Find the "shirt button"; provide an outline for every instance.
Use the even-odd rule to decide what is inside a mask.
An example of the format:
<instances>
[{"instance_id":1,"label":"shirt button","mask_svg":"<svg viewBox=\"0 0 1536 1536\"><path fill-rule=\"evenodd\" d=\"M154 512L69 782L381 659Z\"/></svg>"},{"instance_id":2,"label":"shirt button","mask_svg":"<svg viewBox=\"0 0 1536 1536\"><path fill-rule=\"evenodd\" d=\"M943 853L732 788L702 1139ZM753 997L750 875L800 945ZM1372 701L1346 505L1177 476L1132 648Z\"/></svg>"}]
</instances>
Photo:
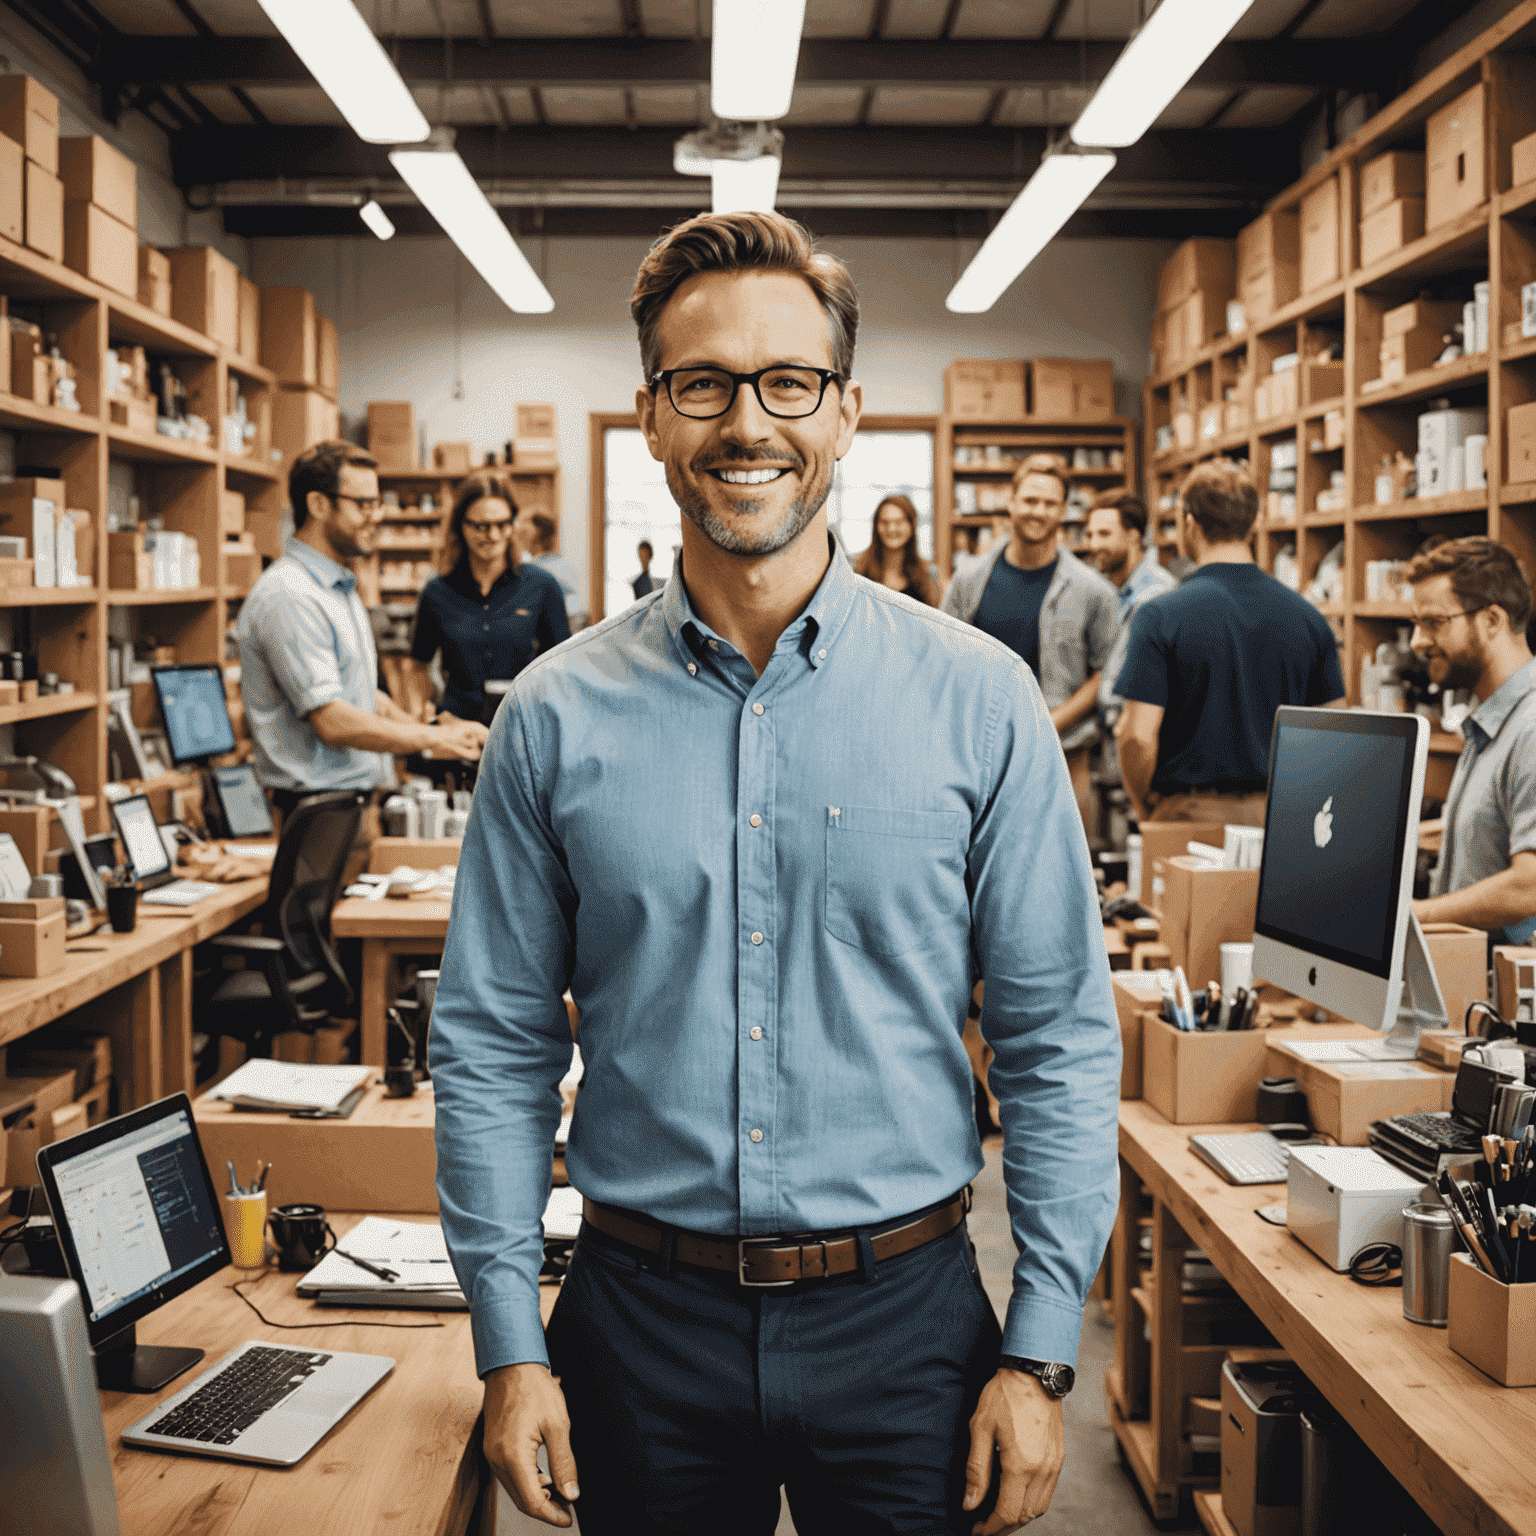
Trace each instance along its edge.
<instances>
[{"instance_id":1,"label":"shirt button","mask_svg":"<svg viewBox=\"0 0 1536 1536\"><path fill-rule=\"evenodd\" d=\"M760 932L753 932L750 937L750 941L755 946L760 946L764 941L764 935Z\"/></svg>"},{"instance_id":2,"label":"shirt button","mask_svg":"<svg viewBox=\"0 0 1536 1536\"><path fill-rule=\"evenodd\" d=\"M762 819L760 815L754 814L749 819L749 824L754 828L760 827L762 823Z\"/></svg>"},{"instance_id":3,"label":"shirt button","mask_svg":"<svg viewBox=\"0 0 1536 1536\"><path fill-rule=\"evenodd\" d=\"M708 642L710 649L718 651L719 647L718 641L712 639Z\"/></svg>"},{"instance_id":4,"label":"shirt button","mask_svg":"<svg viewBox=\"0 0 1536 1536\"><path fill-rule=\"evenodd\" d=\"M697 665L691 662L687 664L687 670L690 675L696 675L697 671Z\"/></svg>"},{"instance_id":5,"label":"shirt button","mask_svg":"<svg viewBox=\"0 0 1536 1536\"><path fill-rule=\"evenodd\" d=\"M752 710L755 715L761 716L764 712L764 706L760 703L754 703L752 706Z\"/></svg>"},{"instance_id":6,"label":"shirt button","mask_svg":"<svg viewBox=\"0 0 1536 1536\"><path fill-rule=\"evenodd\" d=\"M764 1134L761 1129L755 1128L749 1132L749 1139L755 1143L759 1143L763 1140Z\"/></svg>"},{"instance_id":7,"label":"shirt button","mask_svg":"<svg viewBox=\"0 0 1536 1536\"><path fill-rule=\"evenodd\" d=\"M824 660L827 658L827 650L823 648L818 651L818 658Z\"/></svg>"},{"instance_id":8,"label":"shirt button","mask_svg":"<svg viewBox=\"0 0 1536 1536\"><path fill-rule=\"evenodd\" d=\"M760 1041L763 1037L763 1031L761 1027L753 1027L750 1031L750 1038L755 1041Z\"/></svg>"}]
</instances>

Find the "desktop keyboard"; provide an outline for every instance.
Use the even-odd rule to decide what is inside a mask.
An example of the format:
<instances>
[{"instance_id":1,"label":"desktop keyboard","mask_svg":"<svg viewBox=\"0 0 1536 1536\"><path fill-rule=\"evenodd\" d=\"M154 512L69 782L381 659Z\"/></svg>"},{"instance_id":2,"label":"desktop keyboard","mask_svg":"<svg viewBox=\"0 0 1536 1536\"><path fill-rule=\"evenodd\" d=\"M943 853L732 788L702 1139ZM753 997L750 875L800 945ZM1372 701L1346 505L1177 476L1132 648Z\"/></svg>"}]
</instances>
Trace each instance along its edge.
<instances>
[{"instance_id":1,"label":"desktop keyboard","mask_svg":"<svg viewBox=\"0 0 1536 1536\"><path fill-rule=\"evenodd\" d=\"M165 885L144 892L140 898L144 903L179 907L190 906L220 891L222 886L212 883L179 879Z\"/></svg>"},{"instance_id":2,"label":"desktop keyboard","mask_svg":"<svg viewBox=\"0 0 1536 1536\"><path fill-rule=\"evenodd\" d=\"M1196 1135L1190 1137L1190 1147L1230 1183L1238 1185L1287 1182L1288 1148L1268 1131L1249 1133Z\"/></svg>"},{"instance_id":3,"label":"desktop keyboard","mask_svg":"<svg viewBox=\"0 0 1536 1536\"><path fill-rule=\"evenodd\" d=\"M1384 1123L1391 1129L1438 1151L1453 1152L1481 1152L1481 1138L1478 1133L1459 1124L1446 1112L1413 1112L1393 1116Z\"/></svg>"},{"instance_id":4,"label":"desktop keyboard","mask_svg":"<svg viewBox=\"0 0 1536 1536\"><path fill-rule=\"evenodd\" d=\"M325 1353L301 1353L290 1348L253 1347L244 1352L159 1420L141 1427L143 1432L227 1446L301 1385L332 1357Z\"/></svg>"}]
</instances>

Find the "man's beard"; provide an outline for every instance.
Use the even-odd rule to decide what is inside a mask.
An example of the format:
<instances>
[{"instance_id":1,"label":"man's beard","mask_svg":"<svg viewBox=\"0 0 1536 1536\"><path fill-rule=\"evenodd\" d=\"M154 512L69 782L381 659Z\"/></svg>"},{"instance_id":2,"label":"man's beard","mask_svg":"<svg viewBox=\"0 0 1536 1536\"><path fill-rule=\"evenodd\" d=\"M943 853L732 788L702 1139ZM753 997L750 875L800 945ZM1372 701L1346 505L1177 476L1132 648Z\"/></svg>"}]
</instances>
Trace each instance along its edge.
<instances>
[{"instance_id":1,"label":"man's beard","mask_svg":"<svg viewBox=\"0 0 1536 1536\"><path fill-rule=\"evenodd\" d=\"M793 542L822 508L831 490L832 476L827 474L820 483L807 487L803 482L799 493L788 506L780 523L755 538L735 531L714 513L702 492L691 492L668 462L666 473L668 487L681 512L718 548L732 554L771 555ZM798 456L791 458L781 451L747 451L728 455L713 455L696 461L691 467L698 473L711 468L746 467L762 459L779 465L788 463L802 472L806 462ZM758 513L764 502L745 496L735 504L744 513Z\"/></svg>"},{"instance_id":2,"label":"man's beard","mask_svg":"<svg viewBox=\"0 0 1536 1536\"><path fill-rule=\"evenodd\" d=\"M1480 647L1454 657L1442 652L1446 669L1444 677L1440 681L1441 688L1447 691L1472 690L1483 675L1487 664L1486 656Z\"/></svg>"}]
</instances>

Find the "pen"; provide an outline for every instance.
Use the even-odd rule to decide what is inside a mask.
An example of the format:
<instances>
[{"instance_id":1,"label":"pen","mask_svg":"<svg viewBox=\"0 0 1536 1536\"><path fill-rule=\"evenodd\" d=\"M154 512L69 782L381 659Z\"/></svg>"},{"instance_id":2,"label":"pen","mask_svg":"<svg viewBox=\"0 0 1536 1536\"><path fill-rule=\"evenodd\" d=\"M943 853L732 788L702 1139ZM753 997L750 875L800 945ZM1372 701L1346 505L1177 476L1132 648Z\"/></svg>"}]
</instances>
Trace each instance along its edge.
<instances>
[{"instance_id":1,"label":"pen","mask_svg":"<svg viewBox=\"0 0 1536 1536\"><path fill-rule=\"evenodd\" d=\"M1476 1186L1482 1201L1482 1209L1478 1212L1482 1219L1482 1235L1486 1250L1494 1261L1496 1278L1509 1282L1510 1262L1509 1256L1504 1247L1497 1211L1491 1191L1485 1186Z\"/></svg>"},{"instance_id":2,"label":"pen","mask_svg":"<svg viewBox=\"0 0 1536 1536\"><path fill-rule=\"evenodd\" d=\"M231 1195L239 1196L242 1192L238 1184L232 1159L227 1159L226 1163Z\"/></svg>"},{"instance_id":3,"label":"pen","mask_svg":"<svg viewBox=\"0 0 1536 1536\"><path fill-rule=\"evenodd\" d=\"M398 1278L397 1272L378 1266L347 1251L337 1247L332 1250L347 1260L380 1278L388 1282L395 1282Z\"/></svg>"},{"instance_id":4,"label":"pen","mask_svg":"<svg viewBox=\"0 0 1536 1536\"><path fill-rule=\"evenodd\" d=\"M266 1182L272 1166L272 1162L268 1161L263 1166L255 1189L259 1192L265 1191Z\"/></svg>"}]
</instances>

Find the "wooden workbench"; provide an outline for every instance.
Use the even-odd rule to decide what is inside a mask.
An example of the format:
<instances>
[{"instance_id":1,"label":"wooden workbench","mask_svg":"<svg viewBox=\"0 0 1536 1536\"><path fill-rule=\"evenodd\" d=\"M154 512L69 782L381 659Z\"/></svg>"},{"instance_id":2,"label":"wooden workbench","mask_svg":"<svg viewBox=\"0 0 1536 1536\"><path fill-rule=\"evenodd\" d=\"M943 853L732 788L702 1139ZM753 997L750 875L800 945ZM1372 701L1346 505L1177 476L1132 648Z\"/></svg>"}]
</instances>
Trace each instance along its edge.
<instances>
[{"instance_id":1,"label":"wooden workbench","mask_svg":"<svg viewBox=\"0 0 1536 1536\"><path fill-rule=\"evenodd\" d=\"M1206 1367L1196 1352L1180 1345L1185 1316L1206 1304L1181 1296L1179 1261L1185 1241L1203 1251L1245 1304L1447 1536L1536 1536L1536 1394L1502 1388L1449 1349L1446 1330L1414 1325L1403 1318L1401 1290L1365 1288L1330 1270L1287 1231L1260 1220L1255 1208L1285 1200L1285 1185L1232 1187L1187 1148L1190 1134L1257 1127L1172 1125L1142 1100L1119 1105L1123 1200L1114 1251L1117 1363L1108 1380L1112 1425L1159 1518L1175 1512L1180 1490L1201 1485L1178 1454L1179 1434L1157 1432L1185 1422L1185 1387ZM1140 1275L1136 1260L1143 1185L1151 1198L1154 1253L1168 1255L1161 1274ZM1151 1371L1129 1346L1146 1321L1153 1335ZM1139 1395L1149 1399L1151 1419L1131 1419Z\"/></svg>"},{"instance_id":2,"label":"wooden workbench","mask_svg":"<svg viewBox=\"0 0 1536 1536\"><path fill-rule=\"evenodd\" d=\"M362 939L362 993L360 1001L360 1060L368 1065L386 1066L386 1008L397 987L391 975L398 956L440 956L444 946L452 903L437 893L422 892L405 899L346 897L333 908L331 923L332 937Z\"/></svg>"}]
</instances>

